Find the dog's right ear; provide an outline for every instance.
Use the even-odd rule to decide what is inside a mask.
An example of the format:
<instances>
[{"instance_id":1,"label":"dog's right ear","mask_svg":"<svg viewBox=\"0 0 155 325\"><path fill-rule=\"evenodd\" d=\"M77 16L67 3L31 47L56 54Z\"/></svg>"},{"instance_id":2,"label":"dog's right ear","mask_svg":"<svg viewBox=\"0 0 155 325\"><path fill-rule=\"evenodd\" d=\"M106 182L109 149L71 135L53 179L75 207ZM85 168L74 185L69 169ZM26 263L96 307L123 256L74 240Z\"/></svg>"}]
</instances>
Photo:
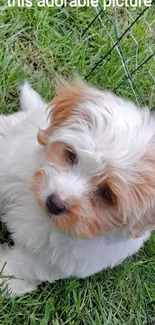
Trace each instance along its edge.
<instances>
[{"instance_id":1,"label":"dog's right ear","mask_svg":"<svg viewBox=\"0 0 155 325\"><path fill-rule=\"evenodd\" d=\"M20 101L21 109L24 111L29 111L34 110L41 106L45 105L45 101L43 99L30 85L27 81L20 87Z\"/></svg>"}]
</instances>

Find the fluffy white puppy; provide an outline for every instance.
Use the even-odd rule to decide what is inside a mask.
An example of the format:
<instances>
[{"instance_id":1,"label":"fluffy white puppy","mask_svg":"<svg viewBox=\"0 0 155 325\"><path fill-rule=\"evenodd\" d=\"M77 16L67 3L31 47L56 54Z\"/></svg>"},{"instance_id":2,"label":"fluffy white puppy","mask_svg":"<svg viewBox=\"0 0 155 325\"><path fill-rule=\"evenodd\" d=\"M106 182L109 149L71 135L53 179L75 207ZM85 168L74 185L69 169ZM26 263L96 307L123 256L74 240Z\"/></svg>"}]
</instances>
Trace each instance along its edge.
<instances>
[{"instance_id":1,"label":"fluffy white puppy","mask_svg":"<svg viewBox=\"0 0 155 325\"><path fill-rule=\"evenodd\" d=\"M8 295L19 296L36 289L38 284L44 281L53 281L74 276L80 278L84 278L108 267L112 268L129 256L137 252L150 235L150 231L155 228L155 216L154 212L155 196L155 120L146 107L142 110L130 102L122 99L109 92L103 92L90 87L81 81L76 81L70 84L62 81L58 86L56 96L48 106L35 91L26 83L21 93L22 112L7 117L1 116L0 121L0 197L2 221L6 224L14 242L14 247L0 246L0 266L3 283L2 287Z\"/></svg>"}]
</instances>

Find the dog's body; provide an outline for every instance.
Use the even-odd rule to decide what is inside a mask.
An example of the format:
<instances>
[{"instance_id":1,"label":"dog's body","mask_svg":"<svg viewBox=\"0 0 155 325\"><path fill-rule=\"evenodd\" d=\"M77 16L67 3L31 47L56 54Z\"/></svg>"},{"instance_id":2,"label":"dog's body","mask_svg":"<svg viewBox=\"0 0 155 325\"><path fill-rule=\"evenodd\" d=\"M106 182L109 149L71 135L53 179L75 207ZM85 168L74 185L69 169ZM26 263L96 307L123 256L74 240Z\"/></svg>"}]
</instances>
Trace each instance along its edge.
<instances>
[{"instance_id":1,"label":"dog's body","mask_svg":"<svg viewBox=\"0 0 155 325\"><path fill-rule=\"evenodd\" d=\"M47 149L44 145L43 149L37 141L37 136L38 128L44 129L49 128L46 123L47 113L46 109L47 105L28 85L24 85L22 92L21 99L24 111L7 117L1 117L0 122L1 133L0 142L0 194L2 221L5 223L12 236L15 245L11 248L4 246L0 248L0 267L4 276L13 276L16 278L7 280L8 287L7 290L12 296L21 295L36 289L37 285L43 281L53 281L74 276L81 278L86 277L108 267L112 268L120 263L126 258L137 252L150 235L150 229L146 227L143 233L135 239L131 238L129 232L132 227L125 224L114 227L109 226L105 231L97 232L92 235L90 229L85 231L83 236L83 231L85 224L80 228L76 227L78 233L74 234L65 223L65 231L51 219L42 206L38 204L36 197L38 189L32 182L34 175L40 168L44 168ZM124 129L126 138L131 135L125 132L134 132L135 127L141 123L141 113L135 106L116 97L113 98L111 94L105 94L105 106L107 106L107 115L109 109L111 100L116 101L117 114L115 116L115 120L111 123L117 123L120 128ZM60 188L62 183L64 191L74 191L73 186L70 190L72 177L76 191L82 192L81 197L84 196L80 186L80 179L76 179L77 171L74 171L75 179L71 173L70 180L59 180L60 171L55 171L50 182L50 187L55 186L54 191ZM148 123L150 118L146 112L145 116ZM151 133L155 132L155 128L150 127ZM123 102L125 105L126 112L123 111ZM118 151L125 150L119 146ZM117 159L117 149L114 155ZM112 158L112 154L110 154L109 162ZM51 169L55 168L52 162ZM36 186L41 184L40 179ZM142 133L146 129L143 126ZM137 131L137 137L136 141L139 141ZM93 173L93 161L91 169ZM76 231L73 225L72 230ZM88 236L84 235L89 232ZM127 143L127 139L123 140ZM119 165L119 161L115 162ZM62 218L58 216L55 218ZM80 230L82 234L80 237Z\"/></svg>"}]
</instances>

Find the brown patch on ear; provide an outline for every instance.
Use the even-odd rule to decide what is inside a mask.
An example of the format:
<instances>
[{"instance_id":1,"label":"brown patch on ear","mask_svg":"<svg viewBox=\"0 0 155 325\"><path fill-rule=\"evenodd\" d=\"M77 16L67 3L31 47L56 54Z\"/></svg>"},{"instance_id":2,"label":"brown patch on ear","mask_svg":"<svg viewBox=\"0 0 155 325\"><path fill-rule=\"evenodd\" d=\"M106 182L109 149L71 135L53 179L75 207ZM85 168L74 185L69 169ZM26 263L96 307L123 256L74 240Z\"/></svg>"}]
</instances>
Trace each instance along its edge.
<instances>
[{"instance_id":1,"label":"brown patch on ear","mask_svg":"<svg viewBox=\"0 0 155 325\"><path fill-rule=\"evenodd\" d=\"M67 85L64 92L57 95L51 103L53 106L54 104L54 108L52 112L52 127L58 128L56 127L58 127L66 121L75 111L81 99L83 92L83 83L82 85L78 83L74 85Z\"/></svg>"},{"instance_id":2,"label":"brown patch on ear","mask_svg":"<svg viewBox=\"0 0 155 325\"><path fill-rule=\"evenodd\" d=\"M109 168L108 167L105 171L104 169L104 173L101 177L101 179L104 178L104 174L107 175L108 175L101 183L100 179L100 175L96 180L96 190L99 191L103 189L109 188L109 190L113 193L111 193L113 205L117 207L118 210L122 210L122 206L126 205L126 201L128 196L128 187L126 183L114 172Z\"/></svg>"},{"instance_id":3,"label":"brown patch on ear","mask_svg":"<svg viewBox=\"0 0 155 325\"><path fill-rule=\"evenodd\" d=\"M118 220L116 218L108 220L109 224L111 223L111 230L112 228L112 224L117 222L118 226L120 221L120 225L128 225L130 228L130 234L132 238L136 238L142 236L146 230L151 230L155 229L155 145L153 144L145 153L138 162L138 164L135 181L133 182L126 183L114 173L109 172L109 177L105 181L114 193L117 199L117 206L118 210L123 213L119 213L120 220ZM121 215L123 217L124 214L124 219L121 219Z\"/></svg>"},{"instance_id":4,"label":"brown patch on ear","mask_svg":"<svg viewBox=\"0 0 155 325\"><path fill-rule=\"evenodd\" d=\"M75 115L81 114L76 111L77 106L79 103L83 95L86 85L81 80L77 80L79 81L76 81L72 84L62 81L57 84L57 95L49 104L50 111L49 112L50 126L45 130L41 130L38 134L37 138L40 145L44 146L47 145L48 139L51 135L52 134L52 130L61 126L72 114L77 114Z\"/></svg>"},{"instance_id":5,"label":"brown patch on ear","mask_svg":"<svg viewBox=\"0 0 155 325\"><path fill-rule=\"evenodd\" d=\"M58 77L56 80L56 94L59 95L63 94L64 93L70 89L73 88L80 88L82 89L86 87L86 86L85 82L81 79L79 78L78 80L78 78L73 81L69 82L63 78L62 77Z\"/></svg>"},{"instance_id":6,"label":"brown patch on ear","mask_svg":"<svg viewBox=\"0 0 155 325\"><path fill-rule=\"evenodd\" d=\"M128 196L128 189L126 183L116 174L108 168L108 169L104 171L105 175L109 174L108 175L104 180L104 173L101 177L101 180L103 177L103 181L100 181L100 177L97 177L95 181L96 183L96 188L95 190L97 194L96 197L96 202L98 213L100 217L101 227L101 231L110 231L119 227L121 227L127 224L127 220L125 212L127 208ZM106 197L106 191L110 192L110 198L109 201ZM94 188L94 183L93 186Z\"/></svg>"},{"instance_id":7,"label":"brown patch on ear","mask_svg":"<svg viewBox=\"0 0 155 325\"><path fill-rule=\"evenodd\" d=\"M125 215L126 204L128 196L128 192L126 184L123 181L119 176L114 173L111 173L107 178L105 181L105 185L109 188L112 193L111 198L112 196L112 202L109 203L111 204L105 202L108 211L108 208L111 213L107 214L107 218L105 221L104 219L103 228L104 229L109 231L114 229L125 225L127 221L124 217ZM109 209L108 207L109 204Z\"/></svg>"},{"instance_id":8,"label":"brown patch on ear","mask_svg":"<svg viewBox=\"0 0 155 325\"><path fill-rule=\"evenodd\" d=\"M146 230L151 230L155 229L155 144L151 147L146 152L141 159L140 164L137 180L136 184L131 185L131 201L130 203L135 210L139 210L139 214L135 220L133 226L131 227L130 234L132 238L136 238L141 236Z\"/></svg>"}]
</instances>

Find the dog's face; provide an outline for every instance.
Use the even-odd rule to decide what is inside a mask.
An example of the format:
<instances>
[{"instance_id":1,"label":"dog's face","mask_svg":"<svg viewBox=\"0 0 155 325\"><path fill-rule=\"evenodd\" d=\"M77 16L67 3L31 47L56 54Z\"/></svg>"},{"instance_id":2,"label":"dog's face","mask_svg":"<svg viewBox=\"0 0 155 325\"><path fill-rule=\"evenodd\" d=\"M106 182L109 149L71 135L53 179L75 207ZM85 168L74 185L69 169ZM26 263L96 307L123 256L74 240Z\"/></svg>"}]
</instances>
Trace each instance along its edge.
<instances>
[{"instance_id":1,"label":"dog's face","mask_svg":"<svg viewBox=\"0 0 155 325\"><path fill-rule=\"evenodd\" d=\"M143 113L131 104L124 101L113 95L102 92L89 87L80 80L72 84L63 83L59 85L57 95L50 104L50 123L48 128L38 133L38 141L45 151L45 158L43 167L35 173L32 187L37 201L60 230L77 237L90 238L110 230L127 225L132 236L136 237L141 235L145 229L154 227L155 223L152 214L155 196L155 182L153 172L155 168L155 152L152 148L154 144L153 139L152 122L147 111ZM133 116L128 118L130 108ZM147 129L150 135L144 136ZM126 116L124 112L126 108Z\"/></svg>"}]
</instances>

